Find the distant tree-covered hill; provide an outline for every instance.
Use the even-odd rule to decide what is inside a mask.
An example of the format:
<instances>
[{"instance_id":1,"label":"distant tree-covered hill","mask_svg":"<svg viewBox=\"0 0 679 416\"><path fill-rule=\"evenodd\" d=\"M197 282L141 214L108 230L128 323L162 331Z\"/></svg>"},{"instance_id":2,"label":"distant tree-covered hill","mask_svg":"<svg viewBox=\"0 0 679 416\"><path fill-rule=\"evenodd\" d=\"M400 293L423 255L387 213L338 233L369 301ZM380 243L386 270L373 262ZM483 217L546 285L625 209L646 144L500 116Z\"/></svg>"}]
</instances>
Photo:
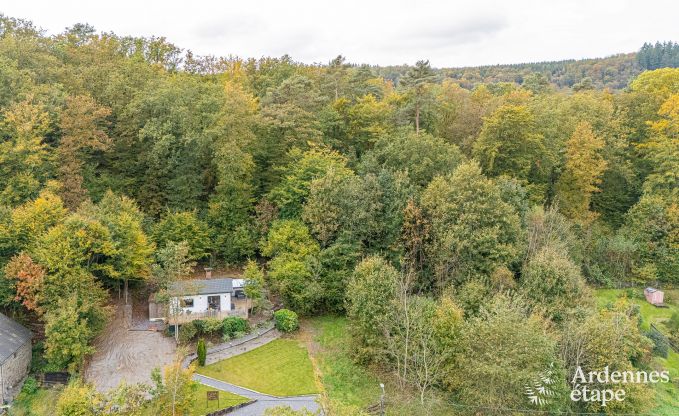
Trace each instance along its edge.
<instances>
[{"instance_id":1,"label":"distant tree-covered hill","mask_svg":"<svg viewBox=\"0 0 679 416\"><path fill-rule=\"evenodd\" d=\"M639 52L618 54L603 58L538 62L532 63L489 65L485 66L448 68L437 69L439 76L457 81L462 87L473 88L476 84L501 83L505 82L523 84L552 84L559 88L572 88L579 89L600 88L621 89L626 87L631 80L644 70L668 67L674 68L679 67L679 44L673 42L645 43ZM401 75L407 72L409 65L381 67L377 69L380 75L397 83Z\"/></svg>"}]
</instances>

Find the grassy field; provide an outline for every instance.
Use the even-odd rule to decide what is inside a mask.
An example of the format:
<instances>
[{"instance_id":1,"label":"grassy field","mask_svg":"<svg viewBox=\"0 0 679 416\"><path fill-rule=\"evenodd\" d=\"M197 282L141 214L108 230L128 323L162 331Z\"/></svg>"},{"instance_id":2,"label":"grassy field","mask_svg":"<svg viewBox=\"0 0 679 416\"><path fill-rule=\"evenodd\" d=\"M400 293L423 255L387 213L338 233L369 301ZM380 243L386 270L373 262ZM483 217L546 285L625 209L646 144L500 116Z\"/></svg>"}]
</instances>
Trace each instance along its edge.
<instances>
[{"instance_id":1,"label":"grassy field","mask_svg":"<svg viewBox=\"0 0 679 416\"><path fill-rule=\"evenodd\" d=\"M679 291L673 290L666 292L666 302L667 308L659 308L654 306L647 302L643 296L643 288L633 289L634 297L628 298L634 303L640 306L640 312L643 319L642 328L648 331L650 323L657 324L661 323L671 317L673 313L679 311L679 305L676 303L679 298ZM626 294L628 290L622 289L598 289L596 294L599 307L602 308L610 303L614 303L620 297Z\"/></svg>"},{"instance_id":2,"label":"grassy field","mask_svg":"<svg viewBox=\"0 0 679 416\"><path fill-rule=\"evenodd\" d=\"M241 355L236 356L202 368L198 368L197 373L268 394L279 396L287 396L318 393L318 389L314 380L313 367L306 348L297 341L289 339L279 339Z\"/></svg>"},{"instance_id":3,"label":"grassy field","mask_svg":"<svg viewBox=\"0 0 679 416\"><path fill-rule=\"evenodd\" d=\"M52 388L48 389L40 389L34 394L24 397L20 396L13 404L12 408L7 412L11 416L48 416L54 414L55 405L62 390L61 388Z\"/></svg>"},{"instance_id":4,"label":"grassy field","mask_svg":"<svg viewBox=\"0 0 679 416\"><path fill-rule=\"evenodd\" d=\"M347 331L347 322L345 317L324 316L312 318L307 321L315 334L314 339L319 345L317 356L323 383L329 398L336 400L349 405L364 407L374 403L379 399L381 392L379 385L380 381L376 376L354 362L349 355L349 346L350 342Z\"/></svg>"},{"instance_id":5,"label":"grassy field","mask_svg":"<svg viewBox=\"0 0 679 416\"><path fill-rule=\"evenodd\" d=\"M415 391L400 387L392 373L386 373L377 369L366 368L354 362L350 354L351 337L348 331L348 322L345 317L331 316L322 316L307 319L302 322L302 333L307 332L311 334L310 347L319 371L322 384L327 398L331 403L337 402L355 409L364 409L379 402L381 394L380 383L385 383L387 414L395 416L416 416L424 415L451 416L456 414L454 410L446 404L446 397L438 392L432 390L423 407L420 402ZM345 410L343 414L355 414L350 410ZM299 338L306 338L303 333Z\"/></svg>"},{"instance_id":6,"label":"grassy field","mask_svg":"<svg viewBox=\"0 0 679 416\"><path fill-rule=\"evenodd\" d=\"M197 391L196 389L194 407L189 414L191 416L203 416L211 412L231 406L232 406L249 401L247 398L224 391L219 390L219 405L217 401L206 402L206 392L209 391L216 390L214 388L199 384Z\"/></svg>"},{"instance_id":7,"label":"grassy field","mask_svg":"<svg viewBox=\"0 0 679 416\"><path fill-rule=\"evenodd\" d=\"M678 415L679 388L677 384L679 380L679 354L670 350L668 358L654 357L653 364L659 368L668 370L674 383L662 383L654 384L657 406L653 411L653 415L664 416L674 416ZM628 299L639 306L641 315L643 319L642 329L649 330L651 322L662 330L662 323L670 318L673 312L679 311L679 290L666 291L666 303L669 308L658 308L648 303L643 297L643 288L639 288L632 291L634 296ZM620 289L601 289L596 291L598 305L602 308L608 304L613 303L620 297L626 295L627 291Z\"/></svg>"}]
</instances>

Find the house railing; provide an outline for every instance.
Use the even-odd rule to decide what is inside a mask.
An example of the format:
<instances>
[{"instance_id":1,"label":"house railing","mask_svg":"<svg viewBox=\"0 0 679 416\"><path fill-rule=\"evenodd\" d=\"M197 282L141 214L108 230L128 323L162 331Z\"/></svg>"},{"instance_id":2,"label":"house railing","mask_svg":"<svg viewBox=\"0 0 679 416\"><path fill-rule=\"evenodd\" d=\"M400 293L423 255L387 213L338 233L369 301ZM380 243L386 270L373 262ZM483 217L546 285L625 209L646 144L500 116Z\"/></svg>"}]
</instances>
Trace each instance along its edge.
<instances>
[{"instance_id":1,"label":"house railing","mask_svg":"<svg viewBox=\"0 0 679 416\"><path fill-rule=\"evenodd\" d=\"M171 324L180 324L200 319L205 319L209 318L222 319L232 316L236 316L248 319L248 310L238 309L228 311L210 310L203 312L196 312L184 311L178 315L168 317L167 322Z\"/></svg>"}]
</instances>

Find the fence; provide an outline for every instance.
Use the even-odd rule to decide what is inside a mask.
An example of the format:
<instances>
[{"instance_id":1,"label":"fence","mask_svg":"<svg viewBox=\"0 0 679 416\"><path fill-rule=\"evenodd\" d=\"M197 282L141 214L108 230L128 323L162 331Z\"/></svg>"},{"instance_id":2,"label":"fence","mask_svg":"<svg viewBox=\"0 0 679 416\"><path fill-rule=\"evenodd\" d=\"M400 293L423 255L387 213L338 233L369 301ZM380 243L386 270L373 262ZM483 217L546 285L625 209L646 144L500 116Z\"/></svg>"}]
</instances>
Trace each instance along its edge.
<instances>
[{"instance_id":1,"label":"fence","mask_svg":"<svg viewBox=\"0 0 679 416\"><path fill-rule=\"evenodd\" d=\"M679 353L679 346L672 342L672 340L661 331L652 323L650 325L651 329L663 336L667 341L669 345L675 352Z\"/></svg>"},{"instance_id":2,"label":"fence","mask_svg":"<svg viewBox=\"0 0 679 416\"><path fill-rule=\"evenodd\" d=\"M247 319L248 315L247 310L238 309L227 311L209 310L205 312L201 312L183 313L179 315L168 317L168 323L173 325L186 323L194 320L210 318L223 319L227 317L234 316L238 316Z\"/></svg>"}]
</instances>

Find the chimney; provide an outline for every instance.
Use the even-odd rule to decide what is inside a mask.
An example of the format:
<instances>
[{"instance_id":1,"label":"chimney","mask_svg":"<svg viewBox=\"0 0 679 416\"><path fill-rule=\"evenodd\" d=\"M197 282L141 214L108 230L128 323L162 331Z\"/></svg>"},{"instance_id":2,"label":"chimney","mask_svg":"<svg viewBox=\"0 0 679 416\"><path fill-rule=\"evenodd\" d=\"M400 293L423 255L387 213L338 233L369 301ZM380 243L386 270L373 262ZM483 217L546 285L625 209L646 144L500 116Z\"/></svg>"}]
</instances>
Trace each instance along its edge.
<instances>
[{"instance_id":1,"label":"chimney","mask_svg":"<svg viewBox=\"0 0 679 416\"><path fill-rule=\"evenodd\" d=\"M205 278L207 279L211 279L212 275L212 271L213 269L209 267L206 267L204 268L205 272Z\"/></svg>"}]
</instances>

